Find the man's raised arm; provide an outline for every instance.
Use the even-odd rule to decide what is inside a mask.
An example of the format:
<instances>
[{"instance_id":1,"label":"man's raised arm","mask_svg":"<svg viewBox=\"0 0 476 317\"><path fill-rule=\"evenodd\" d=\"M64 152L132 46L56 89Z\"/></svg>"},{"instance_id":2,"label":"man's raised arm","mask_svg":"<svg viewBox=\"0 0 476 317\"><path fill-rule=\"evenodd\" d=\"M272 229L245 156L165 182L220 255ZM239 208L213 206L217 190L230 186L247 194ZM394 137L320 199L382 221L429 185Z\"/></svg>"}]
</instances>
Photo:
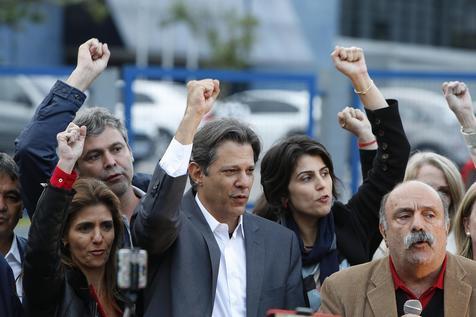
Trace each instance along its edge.
<instances>
[{"instance_id":1,"label":"man's raised arm","mask_svg":"<svg viewBox=\"0 0 476 317\"><path fill-rule=\"evenodd\" d=\"M59 132L64 131L82 105L86 97L84 93L92 83L106 68L110 55L107 45L93 38L84 43L79 47L77 65L66 82L57 81L36 111L32 119L26 126L17 138L15 142L16 149L14 158L19 167L24 204L31 219L37 203L43 188L40 183L47 183L58 160L56 152L56 136Z\"/></svg>"}]
</instances>

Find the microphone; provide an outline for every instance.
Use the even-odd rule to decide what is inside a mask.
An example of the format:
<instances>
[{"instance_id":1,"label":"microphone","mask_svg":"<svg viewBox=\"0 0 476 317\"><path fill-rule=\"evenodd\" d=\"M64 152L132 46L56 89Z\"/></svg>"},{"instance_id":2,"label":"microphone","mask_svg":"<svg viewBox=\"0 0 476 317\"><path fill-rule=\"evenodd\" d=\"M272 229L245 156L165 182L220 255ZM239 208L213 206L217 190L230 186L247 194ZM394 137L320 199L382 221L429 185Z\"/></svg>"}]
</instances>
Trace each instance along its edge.
<instances>
[{"instance_id":1,"label":"microphone","mask_svg":"<svg viewBox=\"0 0 476 317\"><path fill-rule=\"evenodd\" d=\"M118 250L118 259L117 282L118 287L123 290L136 292L141 289L145 288L147 280L147 251L136 248L132 249L125 249Z\"/></svg>"},{"instance_id":2,"label":"microphone","mask_svg":"<svg viewBox=\"0 0 476 317\"><path fill-rule=\"evenodd\" d=\"M422 306L419 300L407 300L404 304L403 310L405 314L409 314L420 315L422 311Z\"/></svg>"},{"instance_id":3,"label":"microphone","mask_svg":"<svg viewBox=\"0 0 476 317\"><path fill-rule=\"evenodd\" d=\"M117 287L124 291L124 295L128 298L124 312L122 317L128 317L135 316L134 307L136 301L140 290L145 288L147 281L147 251L136 248L129 249L120 249L117 254L118 267L117 268Z\"/></svg>"}]
</instances>

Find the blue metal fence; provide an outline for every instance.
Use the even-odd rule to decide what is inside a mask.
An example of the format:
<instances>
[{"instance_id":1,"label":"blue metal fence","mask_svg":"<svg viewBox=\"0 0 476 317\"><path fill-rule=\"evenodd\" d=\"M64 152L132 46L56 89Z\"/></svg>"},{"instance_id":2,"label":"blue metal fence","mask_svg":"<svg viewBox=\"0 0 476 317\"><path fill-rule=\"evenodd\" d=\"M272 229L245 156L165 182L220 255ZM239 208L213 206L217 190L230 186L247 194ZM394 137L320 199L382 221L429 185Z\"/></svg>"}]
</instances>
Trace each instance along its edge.
<instances>
[{"instance_id":1,"label":"blue metal fence","mask_svg":"<svg viewBox=\"0 0 476 317\"><path fill-rule=\"evenodd\" d=\"M2 66L0 69L0 76L5 76L28 75L36 75L40 76L43 75L61 77L69 75L73 71L74 67L8 67Z\"/></svg>"},{"instance_id":2,"label":"blue metal fence","mask_svg":"<svg viewBox=\"0 0 476 317\"><path fill-rule=\"evenodd\" d=\"M145 68L141 68L130 66L123 68L124 89L123 87L125 121L126 127L129 132L130 142L133 147L134 141L134 129L131 118L131 108L134 101L134 94L132 90L132 83L138 77L145 77L154 79L167 78L171 78L177 80L187 80L193 78L200 79L207 78L211 78L229 82L247 82L251 83L260 82L287 83L302 83L309 93L309 112L307 134L314 137L313 100L317 91L317 79L315 75L311 74L298 74L270 72L242 71L219 70L203 69L198 70L176 69L157 68L153 67Z\"/></svg>"},{"instance_id":3,"label":"blue metal fence","mask_svg":"<svg viewBox=\"0 0 476 317\"><path fill-rule=\"evenodd\" d=\"M204 69L198 70L151 68L140 68L129 66L123 68L122 76L124 81L125 123L129 133L131 143L133 144L133 129L131 117L131 108L134 101L134 95L132 91L132 83L138 77L145 77L157 79L162 78L172 78L178 80L186 80L192 78L212 78L232 82L249 82L300 83L309 91L309 121L307 135L314 135L315 127L312 104L313 98L317 93L318 81L316 76L312 74L300 74L269 72L249 72L217 70L208 70ZM476 83L476 73L435 72L396 71L374 70L369 73L377 83L381 80L403 80L442 81L457 80ZM0 76L31 75L47 75L61 77L69 75L74 67L0 67ZM359 153L356 139L352 138L350 147L351 185L352 192L356 192L360 183ZM352 98L353 104L361 106L358 96L354 94L352 88L348 88Z\"/></svg>"}]
</instances>

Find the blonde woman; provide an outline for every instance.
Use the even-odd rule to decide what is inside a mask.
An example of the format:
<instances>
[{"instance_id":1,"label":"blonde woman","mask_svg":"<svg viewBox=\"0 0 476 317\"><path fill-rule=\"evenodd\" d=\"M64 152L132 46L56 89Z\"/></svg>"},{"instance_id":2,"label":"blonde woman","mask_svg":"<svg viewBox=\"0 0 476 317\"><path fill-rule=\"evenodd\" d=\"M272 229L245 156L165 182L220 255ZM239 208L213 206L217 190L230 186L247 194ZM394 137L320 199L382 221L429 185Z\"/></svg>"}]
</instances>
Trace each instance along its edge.
<instances>
[{"instance_id":1,"label":"blonde woman","mask_svg":"<svg viewBox=\"0 0 476 317\"><path fill-rule=\"evenodd\" d=\"M476 207L475 205L476 197L476 182L468 190L464 196L455 217L454 224L454 232L457 250L457 254L475 260L473 251L476 240L471 237L476 237L476 212L473 212Z\"/></svg>"},{"instance_id":2,"label":"blonde woman","mask_svg":"<svg viewBox=\"0 0 476 317\"><path fill-rule=\"evenodd\" d=\"M454 254L457 252L455 241L455 237L452 230L456 212L464 194L464 186L462 178L456 166L452 161L441 155L431 152L420 152L410 156L405 173L404 181L413 180L419 180L429 185L439 192L447 204L450 218L450 232L448 236L447 250ZM383 240L379 247L375 253L373 259L377 259L387 254L387 249Z\"/></svg>"}]
</instances>

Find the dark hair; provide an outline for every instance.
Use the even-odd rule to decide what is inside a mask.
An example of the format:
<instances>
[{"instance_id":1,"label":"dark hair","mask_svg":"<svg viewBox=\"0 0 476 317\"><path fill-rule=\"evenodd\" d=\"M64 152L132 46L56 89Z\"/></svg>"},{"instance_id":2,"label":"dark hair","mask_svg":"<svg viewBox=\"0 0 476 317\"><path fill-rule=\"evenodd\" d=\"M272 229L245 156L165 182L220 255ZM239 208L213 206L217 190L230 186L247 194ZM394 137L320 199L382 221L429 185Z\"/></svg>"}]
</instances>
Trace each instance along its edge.
<instances>
[{"instance_id":1,"label":"dark hair","mask_svg":"<svg viewBox=\"0 0 476 317\"><path fill-rule=\"evenodd\" d=\"M106 296L110 299L112 303L116 303L112 299L119 295L116 285L116 252L123 240L123 222L120 207L120 202L116 195L102 181L91 178L84 178L76 181L73 187L75 192L72 200L68 208L66 217L63 228L62 237L66 236L70 228L73 219L82 211L87 207L101 204L105 205L112 215L114 231L114 238L109 257L106 263L105 276L105 286ZM62 263L69 267L75 267L68 247L63 247L61 250Z\"/></svg>"},{"instance_id":2,"label":"dark hair","mask_svg":"<svg viewBox=\"0 0 476 317\"><path fill-rule=\"evenodd\" d=\"M193 141L193 146L192 150L191 161L197 163L204 171L206 176L208 172L208 168L216 159L216 152L219 146L226 141L230 141L242 144L250 144L253 150L254 160L255 164L258 159L261 149L261 144L259 139L255 132L248 126L234 119L225 118L209 122L202 127L196 134ZM191 180L192 185L194 188L195 183Z\"/></svg>"},{"instance_id":3,"label":"dark hair","mask_svg":"<svg viewBox=\"0 0 476 317\"><path fill-rule=\"evenodd\" d=\"M0 174L4 174L9 176L10 177L12 181L17 181L19 178L19 171L18 167L12 157L5 153L1 152L0 153Z\"/></svg>"},{"instance_id":4,"label":"dark hair","mask_svg":"<svg viewBox=\"0 0 476 317\"><path fill-rule=\"evenodd\" d=\"M120 132L124 139L127 144L128 140L127 132L122 121L112 114L108 109L99 107L92 107L90 108L86 108L78 112L73 122L80 127L84 125L87 129L87 136L96 136L102 133L105 129L107 127L115 128Z\"/></svg>"},{"instance_id":5,"label":"dark hair","mask_svg":"<svg viewBox=\"0 0 476 317\"><path fill-rule=\"evenodd\" d=\"M265 198L260 198L258 206L254 209L254 213L263 217L274 220L286 214L287 210L283 206L283 198L288 198L289 195L288 188L291 176L296 166L298 159L304 155L319 156L328 168L331 178L333 182L332 191L333 198L337 198L336 182L338 180L334 172L331 156L323 145L307 136L303 135L298 135L286 138L272 147L268 151L264 156L261 163L261 182L263 189Z\"/></svg>"}]
</instances>

